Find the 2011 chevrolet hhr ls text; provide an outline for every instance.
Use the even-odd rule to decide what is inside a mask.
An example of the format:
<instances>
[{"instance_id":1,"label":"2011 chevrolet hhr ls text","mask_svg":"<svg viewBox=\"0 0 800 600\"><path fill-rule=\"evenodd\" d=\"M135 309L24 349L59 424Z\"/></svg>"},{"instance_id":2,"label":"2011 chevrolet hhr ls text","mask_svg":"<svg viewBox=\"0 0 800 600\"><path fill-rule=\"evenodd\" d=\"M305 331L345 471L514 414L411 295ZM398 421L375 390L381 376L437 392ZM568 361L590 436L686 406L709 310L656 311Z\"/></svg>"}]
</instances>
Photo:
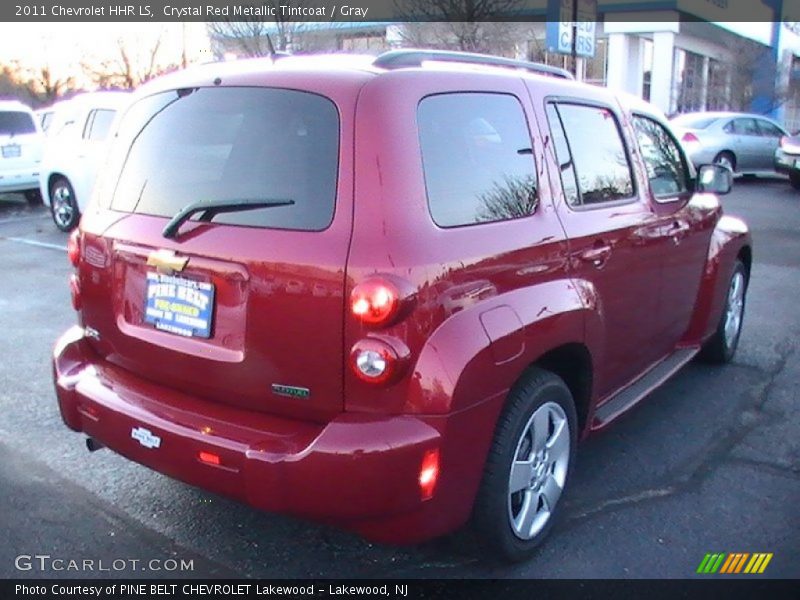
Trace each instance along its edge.
<instances>
[{"instance_id":1,"label":"2011 chevrolet hhr ls text","mask_svg":"<svg viewBox=\"0 0 800 600\"><path fill-rule=\"evenodd\" d=\"M87 435L90 449L104 447L167 475L258 507L340 525L375 540L408 544L448 533L471 521L481 541L511 560L526 558L550 530L574 464L577 440L613 421L698 353L712 362L728 362L737 348L752 260L750 235L744 222L722 214L718 195L731 189L731 171L713 164L694 169L661 113L646 103L573 81L567 73L541 65L470 54L399 50L376 57L282 57L204 65L145 84L120 119L94 196L69 244L72 301L80 322L63 335L55 347L54 374L61 415L68 426Z\"/></svg>"}]
</instances>

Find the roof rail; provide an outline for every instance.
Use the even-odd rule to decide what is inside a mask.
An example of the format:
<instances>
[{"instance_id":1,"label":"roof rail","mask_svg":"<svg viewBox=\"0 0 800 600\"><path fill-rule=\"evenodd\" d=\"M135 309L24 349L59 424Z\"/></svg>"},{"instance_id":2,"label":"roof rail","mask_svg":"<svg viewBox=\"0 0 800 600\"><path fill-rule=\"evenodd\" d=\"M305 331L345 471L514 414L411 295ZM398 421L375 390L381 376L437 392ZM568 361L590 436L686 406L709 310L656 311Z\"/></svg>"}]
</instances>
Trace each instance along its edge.
<instances>
[{"instance_id":1,"label":"roof rail","mask_svg":"<svg viewBox=\"0 0 800 600\"><path fill-rule=\"evenodd\" d=\"M394 69L421 66L424 61L448 62L512 68L567 79L574 79L573 75L567 70L539 63L511 59L481 54L451 51L408 49L399 49L385 52L376 57L372 66L387 69Z\"/></svg>"}]
</instances>

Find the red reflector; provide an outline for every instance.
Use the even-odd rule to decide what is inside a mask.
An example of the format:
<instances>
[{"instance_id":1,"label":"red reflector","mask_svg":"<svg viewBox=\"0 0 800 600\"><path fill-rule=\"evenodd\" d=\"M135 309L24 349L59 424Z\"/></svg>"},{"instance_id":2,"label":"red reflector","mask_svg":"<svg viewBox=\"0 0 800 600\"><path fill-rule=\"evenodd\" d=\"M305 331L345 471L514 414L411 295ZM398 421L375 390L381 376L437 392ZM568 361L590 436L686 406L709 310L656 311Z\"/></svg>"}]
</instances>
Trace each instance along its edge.
<instances>
[{"instance_id":1,"label":"red reflector","mask_svg":"<svg viewBox=\"0 0 800 600\"><path fill-rule=\"evenodd\" d=\"M77 275L73 273L70 277L69 282L70 289L71 295L71 300L74 310L78 311L81 309L82 303L81 298L80 283Z\"/></svg>"},{"instance_id":2,"label":"red reflector","mask_svg":"<svg viewBox=\"0 0 800 600\"><path fill-rule=\"evenodd\" d=\"M690 143L695 142L699 142L699 138L694 134L690 132L686 132L681 139L685 142L689 142Z\"/></svg>"},{"instance_id":3,"label":"red reflector","mask_svg":"<svg viewBox=\"0 0 800 600\"><path fill-rule=\"evenodd\" d=\"M75 267L77 267L80 259L80 231L76 227L69 236L68 240L67 249L68 258L71 264Z\"/></svg>"},{"instance_id":4,"label":"red reflector","mask_svg":"<svg viewBox=\"0 0 800 600\"><path fill-rule=\"evenodd\" d=\"M219 456L213 453L208 452L204 451L199 451L198 456L199 460L204 463L218 466L221 464L221 460Z\"/></svg>"},{"instance_id":5,"label":"red reflector","mask_svg":"<svg viewBox=\"0 0 800 600\"><path fill-rule=\"evenodd\" d=\"M439 449L433 449L425 452L421 465L419 476L419 482L421 497L424 501L433 497L439 473Z\"/></svg>"}]
</instances>

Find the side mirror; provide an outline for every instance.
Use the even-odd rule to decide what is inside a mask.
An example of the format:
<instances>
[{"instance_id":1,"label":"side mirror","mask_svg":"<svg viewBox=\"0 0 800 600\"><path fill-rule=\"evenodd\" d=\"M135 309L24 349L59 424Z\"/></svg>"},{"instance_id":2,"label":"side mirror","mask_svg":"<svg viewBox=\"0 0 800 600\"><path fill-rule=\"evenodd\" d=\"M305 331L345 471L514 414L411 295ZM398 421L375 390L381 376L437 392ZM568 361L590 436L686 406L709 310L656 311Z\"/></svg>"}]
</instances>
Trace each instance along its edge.
<instances>
[{"instance_id":1,"label":"side mirror","mask_svg":"<svg viewBox=\"0 0 800 600\"><path fill-rule=\"evenodd\" d=\"M733 185L733 174L731 170L724 166L713 164L706 164L699 166L697 180L696 191L700 193L712 193L720 195L728 194L731 190Z\"/></svg>"}]
</instances>

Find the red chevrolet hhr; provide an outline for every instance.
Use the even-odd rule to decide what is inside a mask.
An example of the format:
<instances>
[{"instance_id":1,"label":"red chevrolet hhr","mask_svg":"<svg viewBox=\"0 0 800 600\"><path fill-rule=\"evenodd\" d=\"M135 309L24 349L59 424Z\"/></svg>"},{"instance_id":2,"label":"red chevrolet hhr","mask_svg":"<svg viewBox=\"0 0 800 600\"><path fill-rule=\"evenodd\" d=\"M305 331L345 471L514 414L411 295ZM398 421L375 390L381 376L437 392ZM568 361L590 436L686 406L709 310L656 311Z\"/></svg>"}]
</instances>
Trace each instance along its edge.
<instances>
[{"instance_id":1,"label":"red chevrolet hhr","mask_svg":"<svg viewBox=\"0 0 800 600\"><path fill-rule=\"evenodd\" d=\"M718 195L731 189L731 171L713 164L694 169L661 113L646 103L573 81L566 72L541 65L479 55L399 49L376 57L283 57L203 65L146 84L116 125L110 152L89 207L69 244L72 300L80 321L55 344L54 374L60 411L67 426L86 435L89 449L104 447L167 475L264 509L338 524L376 540L407 544L445 534L471 521L482 541L500 555L516 561L529 556L551 527L573 469L577 440L611 422L698 354L715 363L730 361L738 343L752 258L747 225L722 213Z\"/></svg>"}]
</instances>

